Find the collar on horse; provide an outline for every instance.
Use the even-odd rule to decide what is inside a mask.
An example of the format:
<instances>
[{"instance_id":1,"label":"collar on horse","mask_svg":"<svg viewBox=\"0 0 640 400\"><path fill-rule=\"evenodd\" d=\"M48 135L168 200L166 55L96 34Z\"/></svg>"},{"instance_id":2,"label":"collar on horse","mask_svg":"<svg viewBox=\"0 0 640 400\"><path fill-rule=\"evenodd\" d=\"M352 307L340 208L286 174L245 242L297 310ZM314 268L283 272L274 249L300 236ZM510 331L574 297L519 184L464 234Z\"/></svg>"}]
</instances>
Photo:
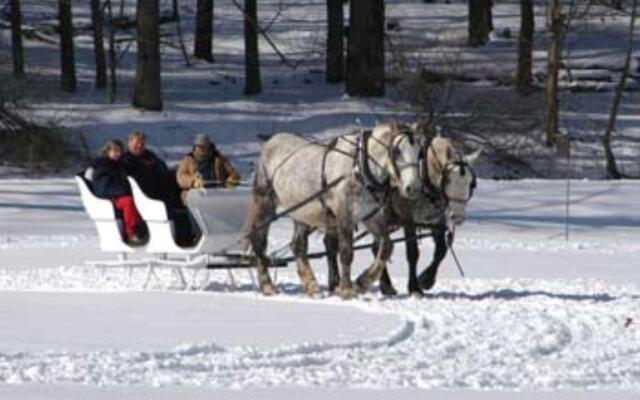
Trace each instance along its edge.
<instances>
[{"instance_id":1,"label":"collar on horse","mask_svg":"<svg viewBox=\"0 0 640 400\"><path fill-rule=\"evenodd\" d=\"M357 144L357 152L355 160L355 176L363 185L368 190L372 193L382 193L386 191L390 188L390 177L387 175L384 181L380 182L373 174L370 167L369 142L372 134L372 130L363 130L358 137Z\"/></svg>"}]
</instances>

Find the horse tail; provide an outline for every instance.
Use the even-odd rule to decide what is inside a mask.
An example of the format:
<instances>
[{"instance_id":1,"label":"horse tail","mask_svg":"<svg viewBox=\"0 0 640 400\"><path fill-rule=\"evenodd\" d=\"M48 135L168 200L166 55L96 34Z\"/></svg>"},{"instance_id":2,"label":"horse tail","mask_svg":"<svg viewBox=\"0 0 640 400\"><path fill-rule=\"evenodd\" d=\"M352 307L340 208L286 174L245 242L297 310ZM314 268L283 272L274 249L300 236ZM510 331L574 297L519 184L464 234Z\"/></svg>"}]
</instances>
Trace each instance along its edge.
<instances>
[{"instance_id":1,"label":"horse tail","mask_svg":"<svg viewBox=\"0 0 640 400\"><path fill-rule=\"evenodd\" d=\"M257 234L263 226L268 224L269 210L272 203L271 199L273 190L268 174L262 160L256 165L252 187L252 194L248 203L246 217L242 229L241 246L243 251L247 251L251 244L252 236Z\"/></svg>"}]
</instances>

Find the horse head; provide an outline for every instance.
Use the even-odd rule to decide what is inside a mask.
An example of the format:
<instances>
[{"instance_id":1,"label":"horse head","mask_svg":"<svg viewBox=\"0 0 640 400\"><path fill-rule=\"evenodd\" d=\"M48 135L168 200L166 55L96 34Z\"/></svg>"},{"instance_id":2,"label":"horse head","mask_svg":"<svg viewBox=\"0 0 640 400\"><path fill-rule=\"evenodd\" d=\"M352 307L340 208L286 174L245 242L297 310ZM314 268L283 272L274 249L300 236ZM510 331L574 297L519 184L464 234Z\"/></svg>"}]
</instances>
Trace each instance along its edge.
<instances>
[{"instance_id":1,"label":"horse head","mask_svg":"<svg viewBox=\"0 0 640 400\"><path fill-rule=\"evenodd\" d=\"M409 125L399 125L393 122L386 124L380 124L373 128L369 148L370 157L379 168L381 173L390 179L391 186L399 191L400 195L407 198L415 198L419 193L421 186L419 164L419 155L421 147L420 135L417 135Z\"/></svg>"},{"instance_id":2,"label":"horse head","mask_svg":"<svg viewBox=\"0 0 640 400\"><path fill-rule=\"evenodd\" d=\"M476 186L476 176L472 166L480 156L481 149L469 155L464 155L455 148L450 139L435 137L428 146L426 159L429 182L445 199L450 209L452 222L457 225L462 224L466 218L466 208Z\"/></svg>"}]
</instances>

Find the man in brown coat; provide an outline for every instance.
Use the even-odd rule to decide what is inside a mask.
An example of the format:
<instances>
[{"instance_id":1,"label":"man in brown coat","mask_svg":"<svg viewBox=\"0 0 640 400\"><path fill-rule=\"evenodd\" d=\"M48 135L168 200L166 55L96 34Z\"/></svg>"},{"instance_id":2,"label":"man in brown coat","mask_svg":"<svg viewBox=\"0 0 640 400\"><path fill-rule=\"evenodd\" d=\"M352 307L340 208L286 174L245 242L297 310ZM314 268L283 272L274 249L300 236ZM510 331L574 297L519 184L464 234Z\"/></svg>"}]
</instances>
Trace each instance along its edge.
<instances>
[{"instance_id":1,"label":"man in brown coat","mask_svg":"<svg viewBox=\"0 0 640 400\"><path fill-rule=\"evenodd\" d=\"M230 163L217 149L215 145L211 142L206 134L198 134L195 139L192 152L188 153L181 162L177 171L177 181L179 186L183 190L181 194L182 201L186 204L186 197L189 189L211 187L231 187L237 184L240 180L240 176Z\"/></svg>"}]
</instances>

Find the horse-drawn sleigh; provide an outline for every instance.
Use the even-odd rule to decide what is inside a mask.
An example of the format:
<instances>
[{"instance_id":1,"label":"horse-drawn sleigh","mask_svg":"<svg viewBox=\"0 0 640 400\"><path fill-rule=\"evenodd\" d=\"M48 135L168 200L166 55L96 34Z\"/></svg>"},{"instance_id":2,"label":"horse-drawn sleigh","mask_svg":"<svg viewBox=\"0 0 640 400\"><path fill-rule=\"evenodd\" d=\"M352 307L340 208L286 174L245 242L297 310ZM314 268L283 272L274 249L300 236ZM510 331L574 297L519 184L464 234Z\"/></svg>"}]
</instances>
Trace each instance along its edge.
<instances>
[{"instance_id":1,"label":"horse-drawn sleigh","mask_svg":"<svg viewBox=\"0 0 640 400\"><path fill-rule=\"evenodd\" d=\"M439 264L447 253L447 233L464 221L466 207L477 181L471 165L479 155L463 156L449 140L437 137L427 142L416 125L380 124L369 131L356 132L338 137L326 145L292 134L277 134L264 143L252 186L229 189L195 189L190 191L187 200L188 208L202 234L198 242L190 247L179 246L174 239L174 225L163 202L148 198L133 179L129 178L135 203L148 228L150 238L144 246L130 247L122 239L118 217L109 200L100 199L93 195L90 182L83 176L76 177L84 206L95 224L102 251L119 253L117 260L92 264L103 268L110 267L147 268L147 282L159 267L172 268L183 284L187 285L183 270L191 270L193 279L199 271L226 267L233 280L231 269L240 267L257 268L259 290L266 295L278 292L267 270L295 260L304 292L312 296L320 291L308 259L326 256L329 270L328 289L346 299L352 298L357 291L366 291L372 283L379 280L382 293L392 296L395 292L387 271L387 264L393 245L390 234L403 227L409 266L409 292L417 296L434 285ZM285 215L293 221L292 257L282 258L268 252L268 235L270 223ZM417 276L418 240L426 235L417 233L419 229L429 231L435 243L434 260L422 274ZM374 262L352 284L351 269L354 249L373 248ZM314 230L323 233L326 252L308 255L308 237ZM354 231L360 226L372 235L373 243L353 246L364 234L354 238Z\"/></svg>"}]
</instances>

